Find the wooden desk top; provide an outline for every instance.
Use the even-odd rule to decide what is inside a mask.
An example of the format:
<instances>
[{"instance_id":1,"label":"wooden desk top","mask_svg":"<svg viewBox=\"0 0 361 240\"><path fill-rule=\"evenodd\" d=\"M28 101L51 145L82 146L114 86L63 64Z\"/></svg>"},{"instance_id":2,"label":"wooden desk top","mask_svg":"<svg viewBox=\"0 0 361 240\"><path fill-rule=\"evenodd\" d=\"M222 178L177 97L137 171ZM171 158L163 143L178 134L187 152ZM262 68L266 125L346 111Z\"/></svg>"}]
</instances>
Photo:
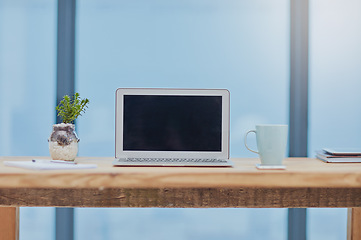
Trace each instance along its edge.
<instances>
[{"instance_id":1,"label":"wooden desk top","mask_svg":"<svg viewBox=\"0 0 361 240\"><path fill-rule=\"evenodd\" d=\"M220 207L347 207L361 207L361 163L345 164L328 164L316 159L306 158L290 158L285 160L286 170L257 170L254 165L260 161L256 158L238 159L232 159L235 164L235 168L216 168L156 167L112 167L112 157L88 158L81 157L76 160L80 163L98 163L98 169L74 170L46 170L38 171L4 166L2 161L30 161L33 157L0 157L0 206L46 206L69 207L195 207L199 208Z\"/></svg>"},{"instance_id":2,"label":"wooden desk top","mask_svg":"<svg viewBox=\"0 0 361 240\"><path fill-rule=\"evenodd\" d=\"M98 163L98 169L74 170L30 170L4 166L2 161L31 161L32 157L0 157L0 188L208 188L212 187L219 188L251 187L260 188L349 188L361 188L361 163L325 163L319 160L310 158L290 158L285 160L286 170L257 170L254 165L260 161L255 158L232 159L235 165L233 168L214 168L168 167L114 167L110 164L114 158L108 157L89 158L81 157L75 160L80 163Z\"/></svg>"},{"instance_id":3,"label":"wooden desk top","mask_svg":"<svg viewBox=\"0 0 361 240\"><path fill-rule=\"evenodd\" d=\"M77 158L78 163L98 163L98 169L76 170L49 170L37 171L4 166L2 161L31 161L32 157L0 157L0 216L8 216L10 210L12 219L17 219L17 209L12 207L32 206L45 207L148 207L177 208L232 208L236 207L257 208L297 208L314 207L353 208L350 218L349 236L354 237L358 239L361 211L356 209L361 208L361 163L343 164L328 164L316 159L306 158L290 158L285 160L286 170L256 170L255 165L260 159L232 159L235 164L234 168L208 168L162 167L112 167L111 163L114 158ZM5 222L12 222L6 217Z\"/></svg>"}]
</instances>

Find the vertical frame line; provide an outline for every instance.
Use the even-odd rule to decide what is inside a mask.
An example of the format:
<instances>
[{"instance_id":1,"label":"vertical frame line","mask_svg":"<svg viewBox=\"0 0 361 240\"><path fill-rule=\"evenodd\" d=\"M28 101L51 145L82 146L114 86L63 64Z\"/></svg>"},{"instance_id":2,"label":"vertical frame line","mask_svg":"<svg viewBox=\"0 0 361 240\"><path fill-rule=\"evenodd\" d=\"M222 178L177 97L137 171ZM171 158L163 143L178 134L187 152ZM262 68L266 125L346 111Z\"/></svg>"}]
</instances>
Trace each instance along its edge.
<instances>
[{"instance_id":1,"label":"vertical frame line","mask_svg":"<svg viewBox=\"0 0 361 240\"><path fill-rule=\"evenodd\" d=\"M58 8L57 51L57 77L56 106L65 95L73 95L75 91L75 31L76 9L76 0L58 0ZM56 208L55 217L56 226L55 239L58 240L74 240L74 208ZM56 115L56 122L60 124L61 119Z\"/></svg>"},{"instance_id":2,"label":"vertical frame line","mask_svg":"<svg viewBox=\"0 0 361 240\"><path fill-rule=\"evenodd\" d=\"M57 105L64 95L73 95L75 91L75 24L76 4L76 0L58 0L58 15L57 48L57 96L56 103ZM62 122L58 117L56 122Z\"/></svg>"},{"instance_id":3,"label":"vertical frame line","mask_svg":"<svg viewBox=\"0 0 361 240\"><path fill-rule=\"evenodd\" d=\"M291 0L290 9L291 20L290 39L290 110L289 133L289 157L306 157L308 149L307 147L308 141L308 68L309 40L308 36L309 32L309 0ZM307 209L289 209L288 218L288 240L306 240L306 232Z\"/></svg>"}]
</instances>

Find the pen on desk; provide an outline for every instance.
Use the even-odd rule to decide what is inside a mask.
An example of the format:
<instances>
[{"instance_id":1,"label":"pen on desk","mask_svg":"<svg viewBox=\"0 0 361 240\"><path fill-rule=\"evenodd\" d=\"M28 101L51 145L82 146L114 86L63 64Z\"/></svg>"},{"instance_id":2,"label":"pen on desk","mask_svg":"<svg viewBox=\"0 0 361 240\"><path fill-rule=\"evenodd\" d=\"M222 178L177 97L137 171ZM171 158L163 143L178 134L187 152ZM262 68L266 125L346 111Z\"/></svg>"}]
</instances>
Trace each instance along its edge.
<instances>
[{"instance_id":1,"label":"pen on desk","mask_svg":"<svg viewBox=\"0 0 361 240\"><path fill-rule=\"evenodd\" d=\"M71 164L77 164L76 162L72 161L55 160L50 160L38 159L32 159L32 162L37 163L56 163Z\"/></svg>"}]
</instances>

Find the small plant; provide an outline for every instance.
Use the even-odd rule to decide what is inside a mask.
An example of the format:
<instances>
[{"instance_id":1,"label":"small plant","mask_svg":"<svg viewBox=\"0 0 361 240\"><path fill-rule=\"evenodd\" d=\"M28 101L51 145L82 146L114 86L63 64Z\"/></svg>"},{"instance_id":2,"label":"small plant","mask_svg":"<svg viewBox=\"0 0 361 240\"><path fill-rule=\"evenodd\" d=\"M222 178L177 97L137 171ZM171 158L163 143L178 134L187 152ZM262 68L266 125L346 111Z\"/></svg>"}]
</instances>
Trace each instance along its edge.
<instances>
[{"instance_id":1,"label":"small plant","mask_svg":"<svg viewBox=\"0 0 361 240\"><path fill-rule=\"evenodd\" d=\"M75 119L83 113L85 112L86 108L88 108L87 103L88 105L89 101L87 98L83 99L80 99L80 97L79 93L75 93L73 97L74 98L72 98L67 95L65 95L56 108L56 109L58 113L57 115L62 118L63 123L73 123Z\"/></svg>"}]
</instances>

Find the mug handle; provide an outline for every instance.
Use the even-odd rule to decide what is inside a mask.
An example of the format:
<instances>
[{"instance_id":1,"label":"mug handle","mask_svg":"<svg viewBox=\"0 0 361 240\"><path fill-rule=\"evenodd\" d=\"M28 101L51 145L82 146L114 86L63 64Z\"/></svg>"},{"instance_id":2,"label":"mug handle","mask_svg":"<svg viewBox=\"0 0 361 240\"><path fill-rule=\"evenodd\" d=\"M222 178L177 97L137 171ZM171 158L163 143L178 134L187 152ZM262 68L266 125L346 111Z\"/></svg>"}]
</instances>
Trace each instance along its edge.
<instances>
[{"instance_id":1,"label":"mug handle","mask_svg":"<svg viewBox=\"0 0 361 240\"><path fill-rule=\"evenodd\" d=\"M245 135L245 140L244 138L245 146L248 150L257 154L258 154L260 153L251 149L247 146L247 135L252 132L256 134L256 130L249 130Z\"/></svg>"}]
</instances>

